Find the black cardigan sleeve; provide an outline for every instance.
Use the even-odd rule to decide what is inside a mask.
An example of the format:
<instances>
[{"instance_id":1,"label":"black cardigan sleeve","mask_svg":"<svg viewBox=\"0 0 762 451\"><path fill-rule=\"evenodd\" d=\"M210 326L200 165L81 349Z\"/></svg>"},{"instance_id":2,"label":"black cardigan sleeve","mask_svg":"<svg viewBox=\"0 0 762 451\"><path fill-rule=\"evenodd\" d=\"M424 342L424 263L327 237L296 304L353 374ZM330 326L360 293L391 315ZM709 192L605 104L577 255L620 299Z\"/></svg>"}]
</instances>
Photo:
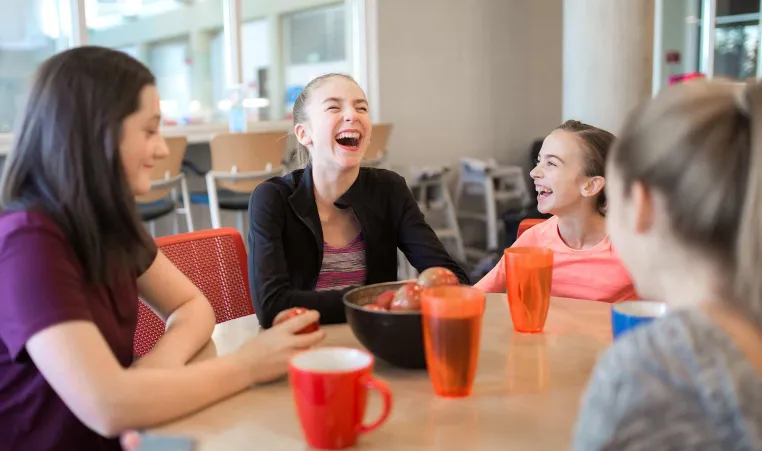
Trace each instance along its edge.
<instances>
[{"instance_id":1,"label":"black cardigan sleeve","mask_svg":"<svg viewBox=\"0 0 762 451\"><path fill-rule=\"evenodd\" d=\"M394 173L393 195L390 207L394 213L393 217L399 218L398 231L398 246L403 252L409 261L419 273L431 267L443 267L452 271L458 278L462 284L470 285L471 283L466 273L454 260L449 254L435 233L426 220L403 177Z\"/></svg>"},{"instance_id":2,"label":"black cardigan sleeve","mask_svg":"<svg viewBox=\"0 0 762 451\"><path fill-rule=\"evenodd\" d=\"M266 182L259 185L252 195L249 206L250 224L248 239L249 245L249 282L255 312L262 327L270 328L277 313L292 307L302 307L318 311L321 316L320 322L325 324L346 322L345 312L342 298L344 291L335 290L318 292L292 289L283 244L283 231L288 205L276 186Z\"/></svg>"}]
</instances>

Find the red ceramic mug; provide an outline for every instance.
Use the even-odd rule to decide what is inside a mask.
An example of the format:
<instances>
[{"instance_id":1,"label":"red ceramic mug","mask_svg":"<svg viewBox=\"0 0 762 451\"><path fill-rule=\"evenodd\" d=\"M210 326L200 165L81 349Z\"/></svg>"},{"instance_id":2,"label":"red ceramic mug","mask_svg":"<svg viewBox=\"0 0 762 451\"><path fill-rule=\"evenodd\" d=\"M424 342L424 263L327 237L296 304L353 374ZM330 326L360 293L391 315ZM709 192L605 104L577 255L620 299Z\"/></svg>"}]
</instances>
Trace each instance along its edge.
<instances>
[{"instance_id":1,"label":"red ceramic mug","mask_svg":"<svg viewBox=\"0 0 762 451\"><path fill-rule=\"evenodd\" d=\"M289 378L300 422L307 441L311 447L322 449L343 449L353 445L360 434L369 432L380 426L388 417L392 404L392 395L386 383L372 377L374 358L369 354L357 349L338 347L326 347L304 351L292 357L289 363ZM370 425L366 425L363 421L366 409L368 388L375 388L383 397L383 411L380 417Z\"/></svg>"}]
</instances>

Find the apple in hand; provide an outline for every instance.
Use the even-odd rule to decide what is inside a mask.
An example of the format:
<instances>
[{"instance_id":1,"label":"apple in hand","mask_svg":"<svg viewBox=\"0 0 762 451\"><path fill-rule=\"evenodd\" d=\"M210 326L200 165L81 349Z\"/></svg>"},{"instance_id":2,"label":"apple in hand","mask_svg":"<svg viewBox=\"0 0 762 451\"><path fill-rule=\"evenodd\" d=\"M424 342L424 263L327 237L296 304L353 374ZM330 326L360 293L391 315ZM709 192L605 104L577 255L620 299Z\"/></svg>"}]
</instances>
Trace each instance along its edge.
<instances>
[{"instance_id":1,"label":"apple in hand","mask_svg":"<svg viewBox=\"0 0 762 451\"><path fill-rule=\"evenodd\" d=\"M300 307L296 307L282 311L275 316L273 323L273 327L289 319L294 317L305 313L309 311L308 309ZM314 332L318 330L319 328L318 322L314 322L305 327L295 334L305 334Z\"/></svg>"},{"instance_id":2,"label":"apple in hand","mask_svg":"<svg viewBox=\"0 0 762 451\"><path fill-rule=\"evenodd\" d=\"M421 309L421 295L422 287L415 283L408 283L401 287L395 294L390 307L390 310L395 311L417 311Z\"/></svg>"},{"instance_id":3,"label":"apple in hand","mask_svg":"<svg viewBox=\"0 0 762 451\"><path fill-rule=\"evenodd\" d=\"M388 310L390 307L396 292L393 290L388 290L378 295L375 301L376 305L383 308L384 310Z\"/></svg>"},{"instance_id":4,"label":"apple in hand","mask_svg":"<svg viewBox=\"0 0 762 451\"><path fill-rule=\"evenodd\" d=\"M420 274L417 280L418 285L424 288L428 288L445 285L459 285L460 283L456 275L451 271L445 268L439 267L433 267L425 270Z\"/></svg>"}]
</instances>

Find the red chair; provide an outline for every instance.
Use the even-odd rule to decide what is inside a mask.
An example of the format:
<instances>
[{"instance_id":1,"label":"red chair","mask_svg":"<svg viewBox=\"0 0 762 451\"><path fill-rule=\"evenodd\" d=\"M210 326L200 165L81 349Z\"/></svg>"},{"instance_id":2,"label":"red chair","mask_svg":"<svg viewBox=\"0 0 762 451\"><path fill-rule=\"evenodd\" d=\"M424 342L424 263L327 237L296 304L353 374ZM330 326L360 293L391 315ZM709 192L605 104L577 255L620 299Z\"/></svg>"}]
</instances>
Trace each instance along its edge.
<instances>
[{"instance_id":1,"label":"red chair","mask_svg":"<svg viewBox=\"0 0 762 451\"><path fill-rule=\"evenodd\" d=\"M517 235L517 239L527 230L534 226L539 224L545 221L545 219L525 219L520 222L518 229Z\"/></svg>"},{"instance_id":2,"label":"red chair","mask_svg":"<svg viewBox=\"0 0 762 451\"><path fill-rule=\"evenodd\" d=\"M159 248L170 261L194 283L210 302L215 313L217 324L240 317L255 314L249 290L247 255L241 235L235 228L221 228L181 234L158 238L156 242ZM164 332L165 324L147 305L140 301L138 311L138 322L134 342L134 356L142 356L149 352Z\"/></svg>"}]
</instances>

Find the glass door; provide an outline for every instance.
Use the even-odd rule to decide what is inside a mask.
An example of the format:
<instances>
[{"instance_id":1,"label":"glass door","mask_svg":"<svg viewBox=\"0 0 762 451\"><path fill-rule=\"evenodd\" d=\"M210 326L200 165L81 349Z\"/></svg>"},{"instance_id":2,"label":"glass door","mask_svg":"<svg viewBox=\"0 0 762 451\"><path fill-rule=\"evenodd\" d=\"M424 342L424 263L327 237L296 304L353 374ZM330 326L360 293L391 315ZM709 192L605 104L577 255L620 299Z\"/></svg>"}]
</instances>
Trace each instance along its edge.
<instances>
[{"instance_id":1,"label":"glass door","mask_svg":"<svg viewBox=\"0 0 762 451\"><path fill-rule=\"evenodd\" d=\"M742 81L762 77L762 66L758 58L761 34L760 21L760 0L655 0L655 30L653 90L654 94L667 85L693 76L721 77Z\"/></svg>"},{"instance_id":2,"label":"glass door","mask_svg":"<svg viewBox=\"0 0 762 451\"><path fill-rule=\"evenodd\" d=\"M758 60L760 37L760 0L716 0L716 14L713 33L713 76L720 76L742 81L758 77Z\"/></svg>"}]
</instances>

